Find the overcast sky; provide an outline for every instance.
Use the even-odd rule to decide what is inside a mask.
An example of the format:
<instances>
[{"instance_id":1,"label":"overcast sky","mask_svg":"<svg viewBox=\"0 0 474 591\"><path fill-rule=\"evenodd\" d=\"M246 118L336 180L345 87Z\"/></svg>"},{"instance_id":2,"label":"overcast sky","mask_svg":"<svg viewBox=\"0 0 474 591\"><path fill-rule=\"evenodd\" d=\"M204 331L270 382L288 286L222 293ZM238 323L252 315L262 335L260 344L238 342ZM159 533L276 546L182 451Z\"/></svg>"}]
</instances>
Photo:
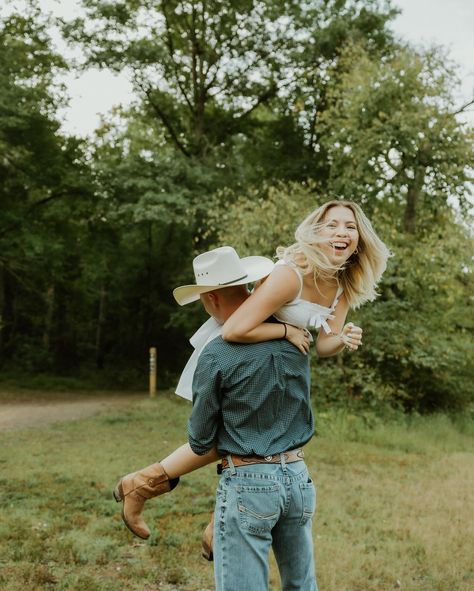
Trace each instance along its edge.
<instances>
[{"instance_id":1,"label":"overcast sky","mask_svg":"<svg viewBox=\"0 0 474 591\"><path fill-rule=\"evenodd\" d=\"M393 27L397 35L415 44L429 45L434 43L448 47L451 57L461 66L462 82L458 97L460 106L474 96L474 0L394 0L393 4L402 9L402 13L394 22ZM68 75L66 79L67 89L71 98L69 106L61 112L64 131L81 136L90 135L100 123L100 115L106 113L115 105L121 104L128 105L133 98L131 85L125 76L116 76L106 71L90 71L78 76ZM58 16L69 19L77 14L77 0L40 0L40 4L47 10ZM470 113L468 119L474 123L474 113ZM62 52L65 48L58 42L58 47Z\"/></svg>"}]
</instances>

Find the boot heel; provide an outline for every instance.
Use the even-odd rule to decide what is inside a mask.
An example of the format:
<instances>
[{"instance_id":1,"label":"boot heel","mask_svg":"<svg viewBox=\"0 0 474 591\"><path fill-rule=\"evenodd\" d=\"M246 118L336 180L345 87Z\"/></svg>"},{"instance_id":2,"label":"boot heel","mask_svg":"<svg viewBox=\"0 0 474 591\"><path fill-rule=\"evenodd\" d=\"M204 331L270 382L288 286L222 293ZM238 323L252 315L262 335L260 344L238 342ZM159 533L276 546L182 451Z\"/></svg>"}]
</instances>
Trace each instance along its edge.
<instances>
[{"instance_id":1,"label":"boot heel","mask_svg":"<svg viewBox=\"0 0 474 591\"><path fill-rule=\"evenodd\" d=\"M123 494L123 490L121 481L120 481L113 491L113 495L117 503L122 502L124 497Z\"/></svg>"},{"instance_id":2,"label":"boot heel","mask_svg":"<svg viewBox=\"0 0 474 591\"><path fill-rule=\"evenodd\" d=\"M201 553L202 557L211 562L214 560L213 554L213 550L204 542L202 544L202 549Z\"/></svg>"}]
</instances>

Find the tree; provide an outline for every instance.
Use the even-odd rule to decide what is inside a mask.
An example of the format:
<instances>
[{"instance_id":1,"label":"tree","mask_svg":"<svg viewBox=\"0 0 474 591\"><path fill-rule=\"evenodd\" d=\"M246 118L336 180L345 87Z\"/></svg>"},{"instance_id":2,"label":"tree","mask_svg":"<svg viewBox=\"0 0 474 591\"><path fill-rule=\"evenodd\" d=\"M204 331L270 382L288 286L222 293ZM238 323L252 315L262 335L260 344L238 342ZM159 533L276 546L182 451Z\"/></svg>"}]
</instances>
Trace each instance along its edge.
<instances>
[{"instance_id":1,"label":"tree","mask_svg":"<svg viewBox=\"0 0 474 591\"><path fill-rule=\"evenodd\" d=\"M387 4L372 0L313 1L303 5L297 1L217 0L161 0L155 3L144 0L111 3L100 0L82 0L88 15L63 26L66 36L84 49L88 64L131 72L135 87L143 101L149 119L156 119L177 151L186 158L206 158L217 150L222 158L235 143L257 152L252 132L256 132L261 148L258 152L264 163L269 151L274 155L271 165L273 175L277 174L275 160L284 163L285 143L296 144L306 168L299 175L307 176L310 166L307 159L314 158L314 136L308 128L323 99L327 68L337 57L340 46L349 39L365 39L368 47L378 51L392 39L386 23L396 12Z\"/></svg>"},{"instance_id":2,"label":"tree","mask_svg":"<svg viewBox=\"0 0 474 591\"><path fill-rule=\"evenodd\" d=\"M67 293L61 297L59 286L64 284L67 273L65 266L72 269L77 236L72 236L75 217L84 197L88 195L88 179L79 142L73 139L67 140L58 133L59 125L54 116L58 104L52 90L54 72L65 65L63 60L51 50L49 36L37 10L32 9L25 15L12 14L0 23L0 41L2 48L0 59L0 202L0 248L1 256L0 279L0 353L2 360L6 357L46 359L54 347L57 357L65 356L67 349L65 340L72 331L57 327L53 337L53 324L58 322L69 298Z\"/></svg>"},{"instance_id":3,"label":"tree","mask_svg":"<svg viewBox=\"0 0 474 591\"><path fill-rule=\"evenodd\" d=\"M350 45L345 50L333 78L329 94L330 106L321 116L319 123L324 147L327 152L330 168L329 189L335 193L355 198L371 209L380 201L392 202L401 209L399 219L405 231L414 235L417 225L429 227L436 212L445 211L449 199L454 197L464 212L469 205L469 184L473 161L473 132L459 120L453 96L457 83L454 69L441 51L434 49L423 53L402 47L393 50L391 55L375 62L362 47Z\"/></svg>"},{"instance_id":4,"label":"tree","mask_svg":"<svg viewBox=\"0 0 474 591\"><path fill-rule=\"evenodd\" d=\"M472 331L474 327L474 312L472 299L469 295L473 290L472 234L464 225L456 221L455 213L447 208L439 214L430 231L415 237L394 227L392 213L379 208L376 213L378 223L394 253L381 285L381 298L374 303L361 309L358 316L365 329L368 345L362 353L363 366L370 367L376 376L379 384L378 394L401 405L406 409L428 412L439 410L458 410L468 408L473 401L471 384L474 377ZM360 375L354 394L361 396L365 386Z\"/></svg>"}]
</instances>

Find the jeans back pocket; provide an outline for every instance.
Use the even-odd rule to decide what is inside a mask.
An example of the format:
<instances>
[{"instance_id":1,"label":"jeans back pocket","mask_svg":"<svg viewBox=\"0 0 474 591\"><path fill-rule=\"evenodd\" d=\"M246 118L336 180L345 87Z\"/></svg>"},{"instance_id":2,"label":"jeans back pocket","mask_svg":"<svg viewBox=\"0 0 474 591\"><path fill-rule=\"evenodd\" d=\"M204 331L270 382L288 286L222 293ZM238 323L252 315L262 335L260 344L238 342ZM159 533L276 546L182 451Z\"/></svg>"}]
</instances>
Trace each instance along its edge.
<instances>
[{"instance_id":1,"label":"jeans back pocket","mask_svg":"<svg viewBox=\"0 0 474 591\"><path fill-rule=\"evenodd\" d=\"M300 525L305 525L313 516L315 512L316 508L316 490L314 485L311 479L310 481L299 484L301 494L302 504L302 510L300 522Z\"/></svg>"},{"instance_id":2,"label":"jeans back pocket","mask_svg":"<svg viewBox=\"0 0 474 591\"><path fill-rule=\"evenodd\" d=\"M238 506L241 527L254 534L262 534L271 531L278 520L280 513L280 485L276 484L269 486L239 486L237 490Z\"/></svg>"}]
</instances>

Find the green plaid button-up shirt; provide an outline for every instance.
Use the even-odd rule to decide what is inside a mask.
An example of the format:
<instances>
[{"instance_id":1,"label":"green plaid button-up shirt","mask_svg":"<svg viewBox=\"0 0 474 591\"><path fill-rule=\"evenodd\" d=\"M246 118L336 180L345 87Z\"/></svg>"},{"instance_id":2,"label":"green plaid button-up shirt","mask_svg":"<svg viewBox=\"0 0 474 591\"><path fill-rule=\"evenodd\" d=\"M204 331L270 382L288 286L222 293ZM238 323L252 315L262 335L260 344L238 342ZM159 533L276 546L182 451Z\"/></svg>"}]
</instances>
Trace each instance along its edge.
<instances>
[{"instance_id":1,"label":"green plaid button-up shirt","mask_svg":"<svg viewBox=\"0 0 474 591\"><path fill-rule=\"evenodd\" d=\"M193 410L188 424L189 442L195 454L202 455L215 446L221 455L231 454L268 456L302 446L313 436L314 424L310 401L310 384L309 357L302 354L299 350L286 340L275 340L261 343L247 344L226 342L218 336L206 346L199 358L193 381Z\"/></svg>"}]
</instances>

